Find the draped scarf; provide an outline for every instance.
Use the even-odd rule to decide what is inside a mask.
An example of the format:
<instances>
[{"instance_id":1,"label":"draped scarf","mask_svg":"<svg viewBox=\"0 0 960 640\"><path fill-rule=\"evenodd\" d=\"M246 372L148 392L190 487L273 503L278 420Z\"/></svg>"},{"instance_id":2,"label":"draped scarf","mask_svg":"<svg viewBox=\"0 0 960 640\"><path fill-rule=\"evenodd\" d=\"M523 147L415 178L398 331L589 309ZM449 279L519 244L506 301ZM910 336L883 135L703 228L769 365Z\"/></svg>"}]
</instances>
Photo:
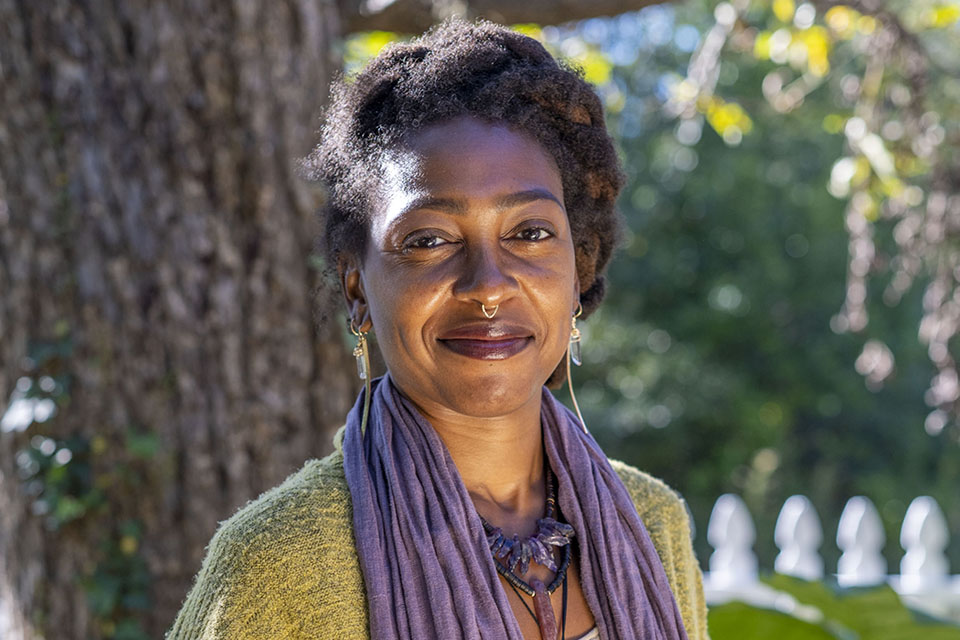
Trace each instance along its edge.
<instances>
[{"instance_id":1,"label":"draped scarf","mask_svg":"<svg viewBox=\"0 0 960 640\"><path fill-rule=\"evenodd\" d=\"M520 628L500 582L478 514L448 450L434 428L396 388L388 374L374 382L367 431L361 434L363 391L349 414L343 442L345 473L352 499L355 542L368 600L370 635L378 640L438 638L472 640L522 640ZM576 417L543 388L541 408L541 425L546 455L558 481L558 501L562 517L574 527L579 547L579 566L582 591L604 639L687 640L687 636L661 561L624 485L593 438L582 430Z\"/></svg>"}]
</instances>

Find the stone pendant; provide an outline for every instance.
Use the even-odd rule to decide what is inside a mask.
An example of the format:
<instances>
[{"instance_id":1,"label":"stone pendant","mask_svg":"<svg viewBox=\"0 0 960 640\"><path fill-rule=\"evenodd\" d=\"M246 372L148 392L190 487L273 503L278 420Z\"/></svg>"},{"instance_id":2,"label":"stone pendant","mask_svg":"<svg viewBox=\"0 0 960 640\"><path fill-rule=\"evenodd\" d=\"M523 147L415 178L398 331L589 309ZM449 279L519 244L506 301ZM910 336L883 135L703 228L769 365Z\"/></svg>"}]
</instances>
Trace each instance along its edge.
<instances>
[{"instance_id":1,"label":"stone pendant","mask_svg":"<svg viewBox=\"0 0 960 640\"><path fill-rule=\"evenodd\" d=\"M557 624L550 598L545 586L539 579L534 578L529 584L534 590L534 609L539 627L542 640L556 640L558 631Z\"/></svg>"},{"instance_id":2,"label":"stone pendant","mask_svg":"<svg viewBox=\"0 0 960 640\"><path fill-rule=\"evenodd\" d=\"M354 349L353 354L356 359L359 379L366 380L368 374L367 367L366 348L365 339L361 336L357 346Z\"/></svg>"},{"instance_id":3,"label":"stone pendant","mask_svg":"<svg viewBox=\"0 0 960 640\"><path fill-rule=\"evenodd\" d=\"M574 365L580 366L582 362L581 357L581 337L579 331L575 330L576 333L572 334L569 345L571 359Z\"/></svg>"}]
</instances>

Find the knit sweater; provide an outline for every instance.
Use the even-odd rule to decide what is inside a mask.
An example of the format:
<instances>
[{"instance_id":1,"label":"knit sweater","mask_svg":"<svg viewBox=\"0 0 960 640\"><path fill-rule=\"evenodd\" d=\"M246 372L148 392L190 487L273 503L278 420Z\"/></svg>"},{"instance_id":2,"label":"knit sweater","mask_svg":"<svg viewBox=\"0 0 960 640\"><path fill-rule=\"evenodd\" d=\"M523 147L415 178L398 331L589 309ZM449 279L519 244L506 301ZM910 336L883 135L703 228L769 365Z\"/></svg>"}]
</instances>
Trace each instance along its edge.
<instances>
[{"instance_id":1,"label":"knit sweater","mask_svg":"<svg viewBox=\"0 0 960 640\"><path fill-rule=\"evenodd\" d=\"M339 640L368 638L367 602L362 575L354 544L350 493L344 475L341 432L335 440L336 451L321 460L311 460L282 483L246 505L221 525L208 546L202 566L166 640L225 640L304 639ZM610 461L629 491L663 564L690 640L707 640L707 619L700 570L692 550L689 519L683 500L664 483L622 462Z\"/></svg>"}]
</instances>

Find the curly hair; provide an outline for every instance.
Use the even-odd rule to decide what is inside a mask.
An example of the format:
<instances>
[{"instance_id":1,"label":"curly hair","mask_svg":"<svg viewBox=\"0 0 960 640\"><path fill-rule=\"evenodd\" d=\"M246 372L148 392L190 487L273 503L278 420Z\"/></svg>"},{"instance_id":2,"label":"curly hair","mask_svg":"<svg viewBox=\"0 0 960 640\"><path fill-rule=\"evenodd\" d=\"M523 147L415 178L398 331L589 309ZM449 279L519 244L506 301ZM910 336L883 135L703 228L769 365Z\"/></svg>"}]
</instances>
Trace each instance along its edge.
<instances>
[{"instance_id":1,"label":"curly hair","mask_svg":"<svg viewBox=\"0 0 960 640\"><path fill-rule=\"evenodd\" d=\"M538 41L503 26L486 21L469 22L455 19L443 22L410 42L389 45L357 75L334 82L319 144L304 162L309 176L326 185L329 197L320 212L322 228L321 250L329 266L339 265L343 255L363 256L366 246L371 197L377 185L381 157L420 129L461 116L469 116L486 122L503 124L538 141L554 160L561 174L565 206L571 226L584 318L598 306L605 292L604 270L621 236L621 222L614 203L625 180L612 141L606 129L601 101L579 71L555 60Z\"/></svg>"}]
</instances>

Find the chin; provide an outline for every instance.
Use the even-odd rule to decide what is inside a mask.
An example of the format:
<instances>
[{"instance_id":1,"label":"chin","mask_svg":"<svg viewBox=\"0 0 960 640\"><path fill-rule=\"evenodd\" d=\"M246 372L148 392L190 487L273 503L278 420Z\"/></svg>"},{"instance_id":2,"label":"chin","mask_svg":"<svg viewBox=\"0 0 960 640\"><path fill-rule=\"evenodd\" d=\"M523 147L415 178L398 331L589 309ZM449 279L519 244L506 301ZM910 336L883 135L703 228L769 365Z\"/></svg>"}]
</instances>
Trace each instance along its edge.
<instances>
[{"instance_id":1,"label":"chin","mask_svg":"<svg viewBox=\"0 0 960 640\"><path fill-rule=\"evenodd\" d=\"M520 409L532 401L539 401L542 387L545 380L518 380L516 376L494 375L480 376L461 376L454 388L439 389L444 402L448 408L460 414L483 418L491 418L508 415Z\"/></svg>"}]
</instances>

